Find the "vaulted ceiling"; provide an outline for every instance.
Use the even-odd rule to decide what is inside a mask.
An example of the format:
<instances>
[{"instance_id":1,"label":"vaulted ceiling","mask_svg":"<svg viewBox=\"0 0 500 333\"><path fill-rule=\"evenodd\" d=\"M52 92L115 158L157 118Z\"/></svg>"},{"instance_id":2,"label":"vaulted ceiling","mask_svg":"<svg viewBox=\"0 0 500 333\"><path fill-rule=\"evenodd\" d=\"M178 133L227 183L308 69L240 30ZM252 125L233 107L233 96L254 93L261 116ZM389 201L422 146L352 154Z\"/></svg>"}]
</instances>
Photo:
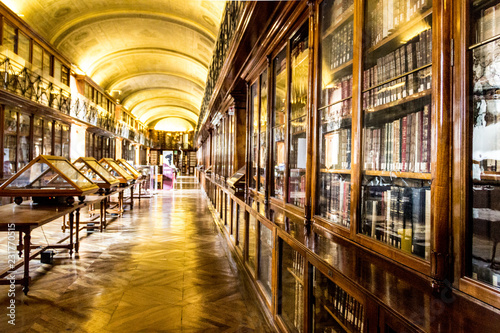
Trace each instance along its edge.
<instances>
[{"instance_id":1,"label":"vaulted ceiling","mask_svg":"<svg viewBox=\"0 0 500 333\"><path fill-rule=\"evenodd\" d=\"M118 98L124 106L147 125L157 124L160 119L176 117L185 120L195 125L197 121L209 65L225 1L177 0L1 0L24 19L29 25L105 90L119 92Z\"/></svg>"}]
</instances>

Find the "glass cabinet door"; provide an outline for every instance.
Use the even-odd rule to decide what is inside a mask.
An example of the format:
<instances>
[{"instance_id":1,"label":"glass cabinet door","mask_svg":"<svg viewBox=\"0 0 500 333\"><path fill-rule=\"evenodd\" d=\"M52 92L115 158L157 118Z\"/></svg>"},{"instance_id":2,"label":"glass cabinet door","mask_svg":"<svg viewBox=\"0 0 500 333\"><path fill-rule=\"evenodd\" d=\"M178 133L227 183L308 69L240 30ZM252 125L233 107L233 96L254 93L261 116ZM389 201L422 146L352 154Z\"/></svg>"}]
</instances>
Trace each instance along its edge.
<instances>
[{"instance_id":1,"label":"glass cabinet door","mask_svg":"<svg viewBox=\"0 0 500 333\"><path fill-rule=\"evenodd\" d=\"M62 156L69 159L70 157L70 126L66 125L62 125Z\"/></svg>"},{"instance_id":2,"label":"glass cabinet door","mask_svg":"<svg viewBox=\"0 0 500 333\"><path fill-rule=\"evenodd\" d=\"M30 162L30 120L31 122L30 116L20 113L18 114L19 120L19 140L18 149L19 147L18 154L18 171Z\"/></svg>"},{"instance_id":3,"label":"glass cabinet door","mask_svg":"<svg viewBox=\"0 0 500 333\"><path fill-rule=\"evenodd\" d=\"M46 155L52 155L52 140L53 142L52 135L52 131L53 123L52 121L44 120L43 142L43 154Z\"/></svg>"},{"instance_id":4,"label":"glass cabinet door","mask_svg":"<svg viewBox=\"0 0 500 333\"><path fill-rule=\"evenodd\" d=\"M304 332L304 282L305 258L288 244L280 239L280 266L278 300L278 312L290 332Z\"/></svg>"},{"instance_id":5,"label":"glass cabinet door","mask_svg":"<svg viewBox=\"0 0 500 333\"><path fill-rule=\"evenodd\" d=\"M260 128L259 151L260 155L259 162L259 191L264 193L266 185L266 176L267 154L267 115L268 117L267 108L268 92L267 75L267 69L260 76Z\"/></svg>"},{"instance_id":6,"label":"glass cabinet door","mask_svg":"<svg viewBox=\"0 0 500 333\"><path fill-rule=\"evenodd\" d=\"M248 261L249 265L253 272L254 270L255 272L256 255L257 237L257 220L255 216L250 214L249 218L248 235Z\"/></svg>"},{"instance_id":7,"label":"glass cabinet door","mask_svg":"<svg viewBox=\"0 0 500 333\"><path fill-rule=\"evenodd\" d=\"M500 240L500 189L500 82L499 78L500 66L500 1L479 0L470 2L470 10L473 27L469 49L470 72L469 107L472 131L471 178L470 200L472 208L469 217L471 221L467 238L471 245L471 253L468 253L467 272L469 276L500 290L500 253L498 244Z\"/></svg>"},{"instance_id":8,"label":"glass cabinet door","mask_svg":"<svg viewBox=\"0 0 500 333\"><path fill-rule=\"evenodd\" d=\"M34 125L33 132L33 157L35 158L42 154L43 145L43 120L41 117L35 116L34 118L33 127Z\"/></svg>"},{"instance_id":9,"label":"glass cabinet door","mask_svg":"<svg viewBox=\"0 0 500 333\"><path fill-rule=\"evenodd\" d=\"M52 153L56 156L61 156L62 154L62 147L61 143L62 137L62 128L60 123L56 122L54 128L54 153Z\"/></svg>"},{"instance_id":10,"label":"glass cabinet door","mask_svg":"<svg viewBox=\"0 0 500 333\"><path fill-rule=\"evenodd\" d=\"M8 178L15 174L17 170L16 169L17 135L18 125L17 112L6 108L4 114L4 150L3 154L4 156L3 177Z\"/></svg>"},{"instance_id":11,"label":"glass cabinet door","mask_svg":"<svg viewBox=\"0 0 500 333\"><path fill-rule=\"evenodd\" d=\"M406 2L378 1L365 1L365 15L363 52L364 58L363 89L363 108L364 118L362 158L362 171L363 175L361 207L362 211L360 232L388 245L418 257L429 259L430 253L431 202L430 197L431 176L430 171L431 143L432 33L432 0L411 0Z\"/></svg>"},{"instance_id":12,"label":"glass cabinet door","mask_svg":"<svg viewBox=\"0 0 500 333\"><path fill-rule=\"evenodd\" d=\"M273 61L273 74L274 78L273 97L274 95L272 115L273 126L272 132L273 144L272 164L273 168L271 176L273 184L272 185L271 195L279 199L283 199L285 163L285 116L287 92L286 50L285 47Z\"/></svg>"},{"instance_id":13,"label":"glass cabinet door","mask_svg":"<svg viewBox=\"0 0 500 333\"><path fill-rule=\"evenodd\" d=\"M352 90L353 52L353 0L324 0L320 6L321 31L320 42L320 56L321 64L319 68L320 90L318 119L319 135L319 144L317 188L316 214L326 219L330 222L342 225L348 228L350 223L351 161Z\"/></svg>"},{"instance_id":14,"label":"glass cabinet door","mask_svg":"<svg viewBox=\"0 0 500 333\"><path fill-rule=\"evenodd\" d=\"M289 157L289 173L288 202L296 206L303 208L305 204L306 169L307 151L306 129L307 119L308 70L309 66L308 31L308 23L306 22L299 31L292 39L291 48L291 95L289 119L290 136Z\"/></svg>"},{"instance_id":15,"label":"glass cabinet door","mask_svg":"<svg viewBox=\"0 0 500 333\"><path fill-rule=\"evenodd\" d=\"M266 297L271 301L272 293L272 260L273 238L272 230L262 223L260 223L259 251L259 270L258 279L260 282Z\"/></svg>"},{"instance_id":16,"label":"glass cabinet door","mask_svg":"<svg viewBox=\"0 0 500 333\"><path fill-rule=\"evenodd\" d=\"M253 189L257 189L258 175L258 153L259 145L258 147L259 123L259 112L258 87L258 83L256 83L251 86L251 105L250 116L251 114L250 131L250 155L250 180L249 187Z\"/></svg>"},{"instance_id":17,"label":"glass cabinet door","mask_svg":"<svg viewBox=\"0 0 500 333\"><path fill-rule=\"evenodd\" d=\"M365 318L363 305L353 296L328 278L319 270L313 266L313 299L312 306L313 312L312 316L313 322L313 332L363 332Z\"/></svg>"},{"instance_id":18,"label":"glass cabinet door","mask_svg":"<svg viewBox=\"0 0 500 333\"><path fill-rule=\"evenodd\" d=\"M244 207L239 205L238 208L237 229L237 246L244 255L245 247L246 224L246 211Z\"/></svg>"}]
</instances>

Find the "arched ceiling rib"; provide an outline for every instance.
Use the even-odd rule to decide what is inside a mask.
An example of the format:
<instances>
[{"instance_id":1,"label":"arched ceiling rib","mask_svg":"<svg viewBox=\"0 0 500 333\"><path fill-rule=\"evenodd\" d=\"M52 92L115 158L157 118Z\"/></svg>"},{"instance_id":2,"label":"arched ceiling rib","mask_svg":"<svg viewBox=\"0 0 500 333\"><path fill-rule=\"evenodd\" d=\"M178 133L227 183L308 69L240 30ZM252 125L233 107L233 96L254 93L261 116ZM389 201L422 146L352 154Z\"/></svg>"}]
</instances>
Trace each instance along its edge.
<instances>
[{"instance_id":1,"label":"arched ceiling rib","mask_svg":"<svg viewBox=\"0 0 500 333\"><path fill-rule=\"evenodd\" d=\"M136 0L52 0L48 1L30 0L3 0L16 12L23 15L23 19L37 32L52 43L58 50L80 68L106 91L119 90L120 94L116 96L133 114L150 123L169 117L177 117L196 123L200 108L209 64L225 1L209 1L195 0L185 1L159 0L140 1Z\"/></svg>"}]
</instances>

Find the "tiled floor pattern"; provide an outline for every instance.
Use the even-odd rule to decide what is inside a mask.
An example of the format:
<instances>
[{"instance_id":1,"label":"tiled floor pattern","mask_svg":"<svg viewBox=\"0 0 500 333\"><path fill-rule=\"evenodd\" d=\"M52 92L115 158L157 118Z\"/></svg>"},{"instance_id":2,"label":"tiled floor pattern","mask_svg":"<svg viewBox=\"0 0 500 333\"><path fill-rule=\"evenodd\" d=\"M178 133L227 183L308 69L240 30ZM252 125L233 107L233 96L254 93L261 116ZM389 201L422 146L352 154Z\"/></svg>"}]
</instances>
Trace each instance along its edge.
<instances>
[{"instance_id":1,"label":"tiled floor pattern","mask_svg":"<svg viewBox=\"0 0 500 333\"><path fill-rule=\"evenodd\" d=\"M267 332L271 331L253 299L249 294L235 268L228 258L204 197L193 178L180 178L178 189L171 191L161 191L151 199L142 200L139 207L125 213L123 218L116 218L103 233L83 234L79 255L72 259L65 250L56 255L55 265L41 265L37 259L32 261L32 283L28 296L24 296L20 286L16 290L16 327L7 324L8 286L0 286L0 332ZM34 238L41 242L59 239L63 235L60 229L61 221L56 221L44 227L45 237L38 228L34 233ZM7 252L5 234L0 232L0 265L5 265Z\"/></svg>"}]
</instances>

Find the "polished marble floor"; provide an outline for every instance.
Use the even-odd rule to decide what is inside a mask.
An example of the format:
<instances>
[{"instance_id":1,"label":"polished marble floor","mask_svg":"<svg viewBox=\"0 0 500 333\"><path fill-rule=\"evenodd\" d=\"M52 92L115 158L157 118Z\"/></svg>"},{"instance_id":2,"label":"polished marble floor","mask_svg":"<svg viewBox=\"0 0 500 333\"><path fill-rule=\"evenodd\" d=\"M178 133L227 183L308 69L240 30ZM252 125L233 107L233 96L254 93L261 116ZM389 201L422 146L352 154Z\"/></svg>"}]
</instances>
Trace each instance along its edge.
<instances>
[{"instance_id":1,"label":"polished marble floor","mask_svg":"<svg viewBox=\"0 0 500 333\"><path fill-rule=\"evenodd\" d=\"M40 264L39 260L31 261L32 283L28 296L24 296L20 286L16 290L16 326L7 323L8 286L0 286L0 332L272 332L244 282L242 275L230 259L210 213L207 201L193 178L179 178L177 189L170 191L160 191L152 198L143 200L131 211L127 211L122 218L115 218L104 233L82 233L79 256L71 258L66 251L61 251L56 255L54 265ZM34 231L32 243L52 241L62 238L61 221L55 221ZM0 234L0 266L5 264L7 252L5 235Z\"/></svg>"}]
</instances>

